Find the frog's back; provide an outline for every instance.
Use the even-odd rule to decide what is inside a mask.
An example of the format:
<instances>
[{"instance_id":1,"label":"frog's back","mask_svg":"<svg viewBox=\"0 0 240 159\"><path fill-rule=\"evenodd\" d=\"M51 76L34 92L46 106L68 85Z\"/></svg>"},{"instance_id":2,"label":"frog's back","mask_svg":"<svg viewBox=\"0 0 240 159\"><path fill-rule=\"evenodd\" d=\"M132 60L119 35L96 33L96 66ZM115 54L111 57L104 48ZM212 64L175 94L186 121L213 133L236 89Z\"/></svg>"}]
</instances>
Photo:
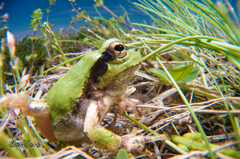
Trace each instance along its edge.
<instances>
[{"instance_id":1,"label":"frog's back","mask_svg":"<svg viewBox=\"0 0 240 159\"><path fill-rule=\"evenodd\" d=\"M99 58L100 58L101 54L98 53L100 52L95 51L85 55L85 56L80 59L80 61L75 64L63 77L58 80L50 90L47 95L46 100L49 106L50 117L52 121L56 121L58 118L63 116L72 109L73 104L75 103L78 98L80 98L83 93L85 84L87 81L91 73L90 71L91 69Z\"/></svg>"}]
</instances>

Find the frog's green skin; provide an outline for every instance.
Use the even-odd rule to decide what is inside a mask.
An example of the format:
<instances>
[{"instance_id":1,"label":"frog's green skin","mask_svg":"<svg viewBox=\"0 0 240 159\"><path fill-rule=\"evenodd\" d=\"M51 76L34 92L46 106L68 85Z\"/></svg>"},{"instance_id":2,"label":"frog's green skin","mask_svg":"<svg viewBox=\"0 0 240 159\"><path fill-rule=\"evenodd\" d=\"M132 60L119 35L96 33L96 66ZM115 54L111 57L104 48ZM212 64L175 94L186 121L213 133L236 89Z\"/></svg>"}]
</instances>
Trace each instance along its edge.
<instances>
[{"instance_id":1,"label":"frog's green skin","mask_svg":"<svg viewBox=\"0 0 240 159\"><path fill-rule=\"evenodd\" d=\"M112 151L116 151L120 145L122 141L121 137L100 126L100 123L108 112L113 103L117 101L120 96L124 94L131 78L138 66L141 60L140 52L134 49L130 49L124 52L128 53L123 57L118 58L113 55L109 48L113 43L122 43L117 39L109 39L103 43L102 47L98 50L87 54L77 63L61 78L54 85L47 94L46 101L49 106L38 107L29 105L30 115L36 117L36 122L45 137L49 138L51 140L55 140L71 142L80 142L86 137L101 147ZM41 121L43 117L47 119L42 123ZM49 131L53 131L52 135ZM48 119L51 122L47 122Z\"/></svg>"}]
</instances>

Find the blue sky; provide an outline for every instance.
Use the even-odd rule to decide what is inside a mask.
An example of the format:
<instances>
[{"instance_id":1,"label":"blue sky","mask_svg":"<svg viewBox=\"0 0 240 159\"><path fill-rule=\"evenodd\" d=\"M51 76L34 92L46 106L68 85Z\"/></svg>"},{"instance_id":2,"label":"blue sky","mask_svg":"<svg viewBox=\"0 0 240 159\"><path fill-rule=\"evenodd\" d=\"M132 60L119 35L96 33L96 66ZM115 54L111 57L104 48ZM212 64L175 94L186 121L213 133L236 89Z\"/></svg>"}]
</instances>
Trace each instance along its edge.
<instances>
[{"instance_id":1,"label":"blue sky","mask_svg":"<svg viewBox=\"0 0 240 159\"><path fill-rule=\"evenodd\" d=\"M0 15L7 13L9 14L8 27L18 40L19 40L26 35L32 36L33 32L29 25L31 21L31 17L30 16L36 8L41 8L44 13L43 21L46 21L46 15L45 8L48 8L48 0L5 0L1 1L5 3L4 9L0 11ZM55 25L51 28L55 31L59 30L61 28L67 28L70 23L70 19L72 16L76 16L76 12L72 12L72 7L68 0L57 0L56 5L51 6L52 11L49 15L49 22ZM124 12L120 5L122 5L127 11L129 15L132 22L141 22L144 20L149 19L144 13L136 8L134 8L132 4L127 0L104 0L104 5L106 6L116 14L121 16ZM94 8L95 1L91 0L76 0L77 4L76 8L80 7L84 10L87 10L87 13L93 16L99 16ZM100 7L98 7L102 15L106 18L112 17L111 15ZM238 0L230 0L233 5ZM78 23L78 25L85 23L82 20L82 23ZM138 1L134 0L132 1Z\"/></svg>"},{"instance_id":2,"label":"blue sky","mask_svg":"<svg viewBox=\"0 0 240 159\"><path fill-rule=\"evenodd\" d=\"M48 0L4 0L5 6L0 12L1 16L5 13L9 14L8 26L10 30L15 36L19 41L23 36L27 35L32 35L32 29L28 27L31 21L30 16L36 8L41 8L44 13L43 22L46 21L46 15L45 8L49 8ZM52 12L50 12L49 17L49 22L55 25L51 28L56 31L57 30L59 31L60 28L65 28L65 29L69 26L71 17L76 16L76 12L72 12L72 6L68 0L57 0L56 5L52 5L51 8ZM125 0L104 0L104 5L111 9L115 14L123 16L124 12L120 5L122 5L128 12L131 17L133 16L133 13L142 16L135 16L135 19L142 20L143 13L139 10L133 7L133 6L129 1ZM84 10L87 10L87 13L93 16L99 16L94 8L95 1L91 0L76 0L77 4L76 8L80 7ZM107 18L111 17L111 15L100 7L98 7L102 15ZM83 24L85 21L80 22ZM135 21L132 18L130 19Z\"/></svg>"}]
</instances>

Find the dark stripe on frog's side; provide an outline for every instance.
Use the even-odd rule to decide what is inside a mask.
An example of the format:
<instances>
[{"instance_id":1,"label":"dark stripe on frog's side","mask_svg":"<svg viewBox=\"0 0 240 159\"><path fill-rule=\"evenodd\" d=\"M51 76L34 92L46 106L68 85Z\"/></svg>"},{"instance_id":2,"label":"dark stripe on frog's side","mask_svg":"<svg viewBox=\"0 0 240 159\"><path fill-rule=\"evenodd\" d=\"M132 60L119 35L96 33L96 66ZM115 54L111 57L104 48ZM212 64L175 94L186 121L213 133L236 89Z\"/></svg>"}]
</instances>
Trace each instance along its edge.
<instances>
[{"instance_id":1,"label":"dark stripe on frog's side","mask_svg":"<svg viewBox=\"0 0 240 159\"><path fill-rule=\"evenodd\" d=\"M98 90L96 86L94 84L99 82L99 77L107 72L108 68L108 63L106 62L113 60L114 58L112 54L107 50L106 52L102 53L102 56L101 56L93 67L91 72L90 77L87 82L86 85L87 90L86 88L85 94L88 99L90 98L94 99L98 99L104 96L105 96L104 89L102 90Z\"/></svg>"},{"instance_id":2,"label":"dark stripe on frog's side","mask_svg":"<svg viewBox=\"0 0 240 159\"><path fill-rule=\"evenodd\" d=\"M107 49L107 51L101 54L101 56L93 67L91 73L90 79L95 83L99 82L98 81L98 77L106 73L108 69L108 63L106 62L114 60L116 58L112 55L114 54L111 54Z\"/></svg>"}]
</instances>

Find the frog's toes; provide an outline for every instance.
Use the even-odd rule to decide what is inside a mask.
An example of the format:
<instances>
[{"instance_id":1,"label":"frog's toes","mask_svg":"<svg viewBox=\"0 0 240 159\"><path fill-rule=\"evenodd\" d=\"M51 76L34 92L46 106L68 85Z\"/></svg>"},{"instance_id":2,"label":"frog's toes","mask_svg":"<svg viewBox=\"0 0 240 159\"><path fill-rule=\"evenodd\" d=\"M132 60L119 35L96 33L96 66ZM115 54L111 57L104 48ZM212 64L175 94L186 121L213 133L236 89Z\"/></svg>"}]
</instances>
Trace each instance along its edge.
<instances>
[{"instance_id":1,"label":"frog's toes","mask_svg":"<svg viewBox=\"0 0 240 159\"><path fill-rule=\"evenodd\" d=\"M124 139L122 144L122 148L124 148L127 152L138 151L142 152L144 148L144 144L146 143L143 137L141 136L135 136L137 137L133 137L126 139Z\"/></svg>"},{"instance_id":2,"label":"frog's toes","mask_svg":"<svg viewBox=\"0 0 240 159\"><path fill-rule=\"evenodd\" d=\"M121 115L124 111L127 106L131 108L132 108L132 109L136 118L141 117L141 113L138 110L136 106L136 104L140 103L138 102L140 101L128 98L129 95L136 91L136 88L135 87L131 87L131 88L126 90L126 91L123 95L119 97L117 101L114 103L120 106L119 107L118 114Z\"/></svg>"},{"instance_id":3,"label":"frog's toes","mask_svg":"<svg viewBox=\"0 0 240 159\"><path fill-rule=\"evenodd\" d=\"M0 99L0 108L4 106L5 106L9 109L21 108L24 114L26 115L30 114L29 113L28 107L31 102L31 99L30 98L26 93L22 92L21 93L15 94L11 94L5 95L1 98Z\"/></svg>"},{"instance_id":4,"label":"frog's toes","mask_svg":"<svg viewBox=\"0 0 240 159\"><path fill-rule=\"evenodd\" d=\"M138 101L133 101L133 99L127 98L125 99L119 103L119 107L118 114L122 114L124 111L127 105L129 107L132 109L136 119L137 118L138 118L142 116L141 112L137 109L136 104L140 102Z\"/></svg>"},{"instance_id":5,"label":"frog's toes","mask_svg":"<svg viewBox=\"0 0 240 159\"><path fill-rule=\"evenodd\" d=\"M156 141L160 140L164 140L168 138L164 135L160 135L158 136L143 136L127 137L123 138L122 147L123 148L128 152L137 151L142 151L144 148L144 144L147 143Z\"/></svg>"}]
</instances>

